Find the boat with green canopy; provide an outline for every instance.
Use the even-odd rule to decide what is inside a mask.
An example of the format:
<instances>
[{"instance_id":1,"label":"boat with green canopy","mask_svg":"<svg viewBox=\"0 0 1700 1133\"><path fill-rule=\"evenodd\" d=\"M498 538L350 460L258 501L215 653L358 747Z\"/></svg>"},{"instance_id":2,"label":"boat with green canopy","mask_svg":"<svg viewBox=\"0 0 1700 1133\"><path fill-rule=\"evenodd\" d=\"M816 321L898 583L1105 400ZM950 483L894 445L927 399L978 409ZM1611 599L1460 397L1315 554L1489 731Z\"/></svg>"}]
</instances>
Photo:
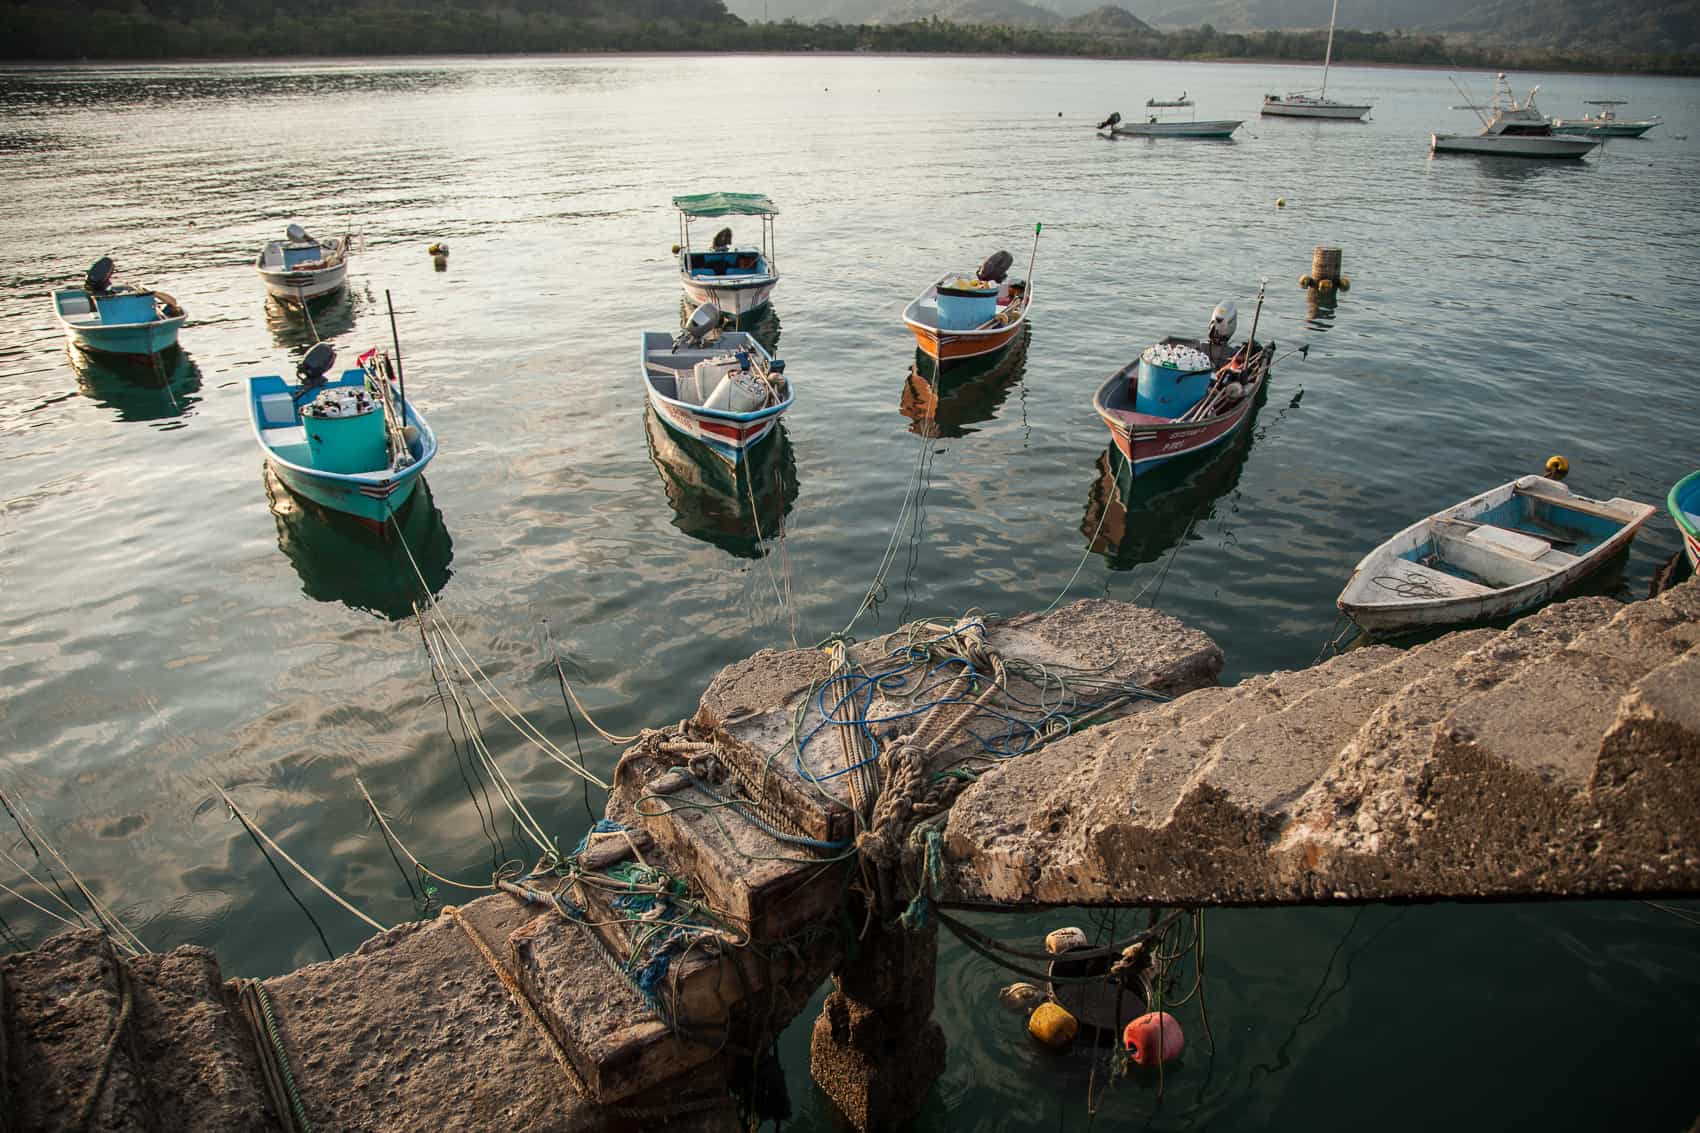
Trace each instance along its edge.
<instances>
[{"instance_id":1,"label":"boat with green canopy","mask_svg":"<svg viewBox=\"0 0 1700 1133\"><path fill-rule=\"evenodd\" d=\"M773 225L778 209L766 195L754 193L714 192L673 197L673 204L680 216L680 239L674 250L679 257L680 280L692 304L712 303L724 313L740 319L768 306L778 280ZM759 217L761 243L735 244L731 226L723 227L713 236L706 251L691 244L691 220L734 216Z\"/></svg>"}]
</instances>

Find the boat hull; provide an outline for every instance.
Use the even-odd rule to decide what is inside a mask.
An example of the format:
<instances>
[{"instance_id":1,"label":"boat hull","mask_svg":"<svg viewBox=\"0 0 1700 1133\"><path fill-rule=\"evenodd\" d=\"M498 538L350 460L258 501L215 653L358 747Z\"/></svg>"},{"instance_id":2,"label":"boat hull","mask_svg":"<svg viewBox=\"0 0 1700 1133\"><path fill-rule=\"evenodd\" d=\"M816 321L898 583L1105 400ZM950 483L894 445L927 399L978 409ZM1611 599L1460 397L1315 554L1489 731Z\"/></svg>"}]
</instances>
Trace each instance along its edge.
<instances>
[{"instance_id":1,"label":"boat hull","mask_svg":"<svg viewBox=\"0 0 1700 1133\"><path fill-rule=\"evenodd\" d=\"M412 495L419 479L421 465L416 464L382 485L353 485L344 480L333 480L315 476L297 467L285 464L268 456L267 462L277 479L297 495L327 509L352 516L379 527L385 526L393 513L398 513Z\"/></svg>"},{"instance_id":2,"label":"boat hull","mask_svg":"<svg viewBox=\"0 0 1700 1133\"><path fill-rule=\"evenodd\" d=\"M646 382L650 404L659 420L672 431L701 443L730 464L738 465L746 449L753 448L772 433L783 411L776 411L762 419L751 421L739 421L697 410L683 403L666 398Z\"/></svg>"},{"instance_id":3,"label":"boat hull","mask_svg":"<svg viewBox=\"0 0 1700 1133\"><path fill-rule=\"evenodd\" d=\"M1286 100L1273 101L1265 100L1260 114L1265 117L1283 117L1287 118L1360 121L1373 108L1368 105L1356 105L1328 102L1302 102Z\"/></svg>"},{"instance_id":4,"label":"boat hull","mask_svg":"<svg viewBox=\"0 0 1700 1133\"><path fill-rule=\"evenodd\" d=\"M988 358L1008 348L1019 336L1025 324L1025 314L1022 319L1009 326L990 331L957 331L939 330L911 320L906 320L920 350L928 357L941 366L977 358Z\"/></svg>"},{"instance_id":5,"label":"boat hull","mask_svg":"<svg viewBox=\"0 0 1700 1133\"><path fill-rule=\"evenodd\" d=\"M1463 153L1524 158L1579 159L1591 151L1598 143L1594 141L1569 137L1497 135L1493 136L1432 134L1431 147L1433 153Z\"/></svg>"},{"instance_id":6,"label":"boat hull","mask_svg":"<svg viewBox=\"0 0 1700 1133\"><path fill-rule=\"evenodd\" d=\"M758 312L769 305L778 281L776 276L729 283L706 284L699 278L681 272L681 280L684 291L694 305L712 301L724 314L740 318Z\"/></svg>"},{"instance_id":7,"label":"boat hull","mask_svg":"<svg viewBox=\"0 0 1700 1133\"><path fill-rule=\"evenodd\" d=\"M1555 134L1559 134L1597 138L1610 138L1614 137L1637 138L1644 135L1659 123L1653 122L1596 124L1581 122L1566 122L1562 120L1554 120L1552 127Z\"/></svg>"},{"instance_id":8,"label":"boat hull","mask_svg":"<svg viewBox=\"0 0 1700 1133\"><path fill-rule=\"evenodd\" d=\"M178 331L184 321L183 316L141 324L111 325L82 327L66 324L65 328L70 341L79 348L92 353L128 357L149 357L178 346Z\"/></svg>"},{"instance_id":9,"label":"boat hull","mask_svg":"<svg viewBox=\"0 0 1700 1133\"><path fill-rule=\"evenodd\" d=\"M1165 137L1207 139L1229 139L1243 121L1217 120L1213 121L1138 123L1121 123L1112 128L1113 135L1124 137Z\"/></svg>"},{"instance_id":10,"label":"boat hull","mask_svg":"<svg viewBox=\"0 0 1700 1133\"><path fill-rule=\"evenodd\" d=\"M301 272L272 271L257 269L268 294L281 301L297 303L329 294L345 285L347 278L347 263L345 261L321 270Z\"/></svg>"},{"instance_id":11,"label":"boat hull","mask_svg":"<svg viewBox=\"0 0 1700 1133\"><path fill-rule=\"evenodd\" d=\"M1682 536L1685 554L1691 568L1695 573L1700 574L1700 471L1696 471L1675 484L1667 497L1668 511Z\"/></svg>"}]
</instances>

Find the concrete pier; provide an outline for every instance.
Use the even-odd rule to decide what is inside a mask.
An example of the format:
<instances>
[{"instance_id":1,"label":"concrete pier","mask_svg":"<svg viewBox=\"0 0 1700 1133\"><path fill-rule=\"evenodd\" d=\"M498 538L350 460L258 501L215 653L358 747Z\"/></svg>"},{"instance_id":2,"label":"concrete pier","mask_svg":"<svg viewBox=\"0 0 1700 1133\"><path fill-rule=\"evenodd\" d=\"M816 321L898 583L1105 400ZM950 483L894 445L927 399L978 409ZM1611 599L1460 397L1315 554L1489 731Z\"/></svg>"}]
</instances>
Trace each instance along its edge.
<instances>
[{"instance_id":1,"label":"concrete pier","mask_svg":"<svg viewBox=\"0 0 1700 1133\"><path fill-rule=\"evenodd\" d=\"M1144 686L1174 698L1118 697L1088 726L965 776L946 774L974 750L972 682L905 734L881 734L878 761L821 744L814 776L773 754L820 719L810 691L846 668L872 670L918 636L896 634L843 651L765 651L718 674L691 719L646 733L621 757L608 815L624 829L593 835L571 869L519 897L504 892L373 938L349 955L250 986L226 982L204 949L127 959L96 933L70 933L0 961L0 1102L9 1130L292 1130L363 1130L730 1130L746 1128L764 1052L830 973L834 986L814 1027L810 1059L816 1082L857 1130L903 1128L944 1066L947 1039L931 1016L938 905L1282 905L1374 900L1694 895L1700 879L1700 582L1628 606L1590 597L1552 606L1508 628L1455 633L1411 649L1357 648L1316 667L1214 687L1222 656L1210 639L1160 614L1101 600L987 624L970 644L1022 696L1043 670L1090 671L1112 688ZM611 901L639 891L629 877L656 878L667 918L710 909L716 918L663 963L635 942ZM904 781L917 787L895 812L886 795ZM273 1023L255 1021L260 989Z\"/></svg>"}]
</instances>

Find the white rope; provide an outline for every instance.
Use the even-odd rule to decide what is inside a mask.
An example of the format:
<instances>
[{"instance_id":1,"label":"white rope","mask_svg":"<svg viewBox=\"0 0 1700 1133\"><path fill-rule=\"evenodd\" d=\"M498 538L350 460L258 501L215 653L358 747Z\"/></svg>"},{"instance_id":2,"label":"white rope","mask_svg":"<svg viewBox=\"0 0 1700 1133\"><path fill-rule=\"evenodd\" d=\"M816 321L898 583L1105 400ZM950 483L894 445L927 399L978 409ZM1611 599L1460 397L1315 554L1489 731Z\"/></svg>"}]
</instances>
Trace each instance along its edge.
<instances>
[{"instance_id":1,"label":"white rope","mask_svg":"<svg viewBox=\"0 0 1700 1133\"><path fill-rule=\"evenodd\" d=\"M438 617L432 621L442 635L445 651L493 710L526 739L563 766L604 791L612 788L607 784L558 747L511 702L492 681L455 632L446 617ZM425 607L440 614L442 609L404 537L391 509L387 517L422 588Z\"/></svg>"},{"instance_id":2,"label":"white rope","mask_svg":"<svg viewBox=\"0 0 1700 1133\"><path fill-rule=\"evenodd\" d=\"M22 833L40 858L40 848L45 848L87 902L96 919L103 927L109 924L117 929L118 940L135 952L146 953L150 951L144 942L104 903L99 900L37 826L27 807L21 800L0 791L0 797Z\"/></svg>"},{"instance_id":3,"label":"white rope","mask_svg":"<svg viewBox=\"0 0 1700 1133\"><path fill-rule=\"evenodd\" d=\"M1091 555L1112 505L1121 506L1121 478L1118 472L1113 482L1114 499L1108 501L1101 507L1099 521L1087 543L1081 558L1065 586L1041 613L1048 614L1062 601L1077 580L1085 564ZM1129 457L1127 461L1131 481L1135 467L1133 459ZM1134 440L1130 433L1130 449L1134 448ZM1112 452L1117 451L1112 444Z\"/></svg>"},{"instance_id":4,"label":"white rope","mask_svg":"<svg viewBox=\"0 0 1700 1133\"><path fill-rule=\"evenodd\" d=\"M210 783L244 825L307 880L340 906L374 929L380 932L387 931L386 927L361 911L326 885L293 858L242 811L228 793L214 781L209 779Z\"/></svg>"}]
</instances>

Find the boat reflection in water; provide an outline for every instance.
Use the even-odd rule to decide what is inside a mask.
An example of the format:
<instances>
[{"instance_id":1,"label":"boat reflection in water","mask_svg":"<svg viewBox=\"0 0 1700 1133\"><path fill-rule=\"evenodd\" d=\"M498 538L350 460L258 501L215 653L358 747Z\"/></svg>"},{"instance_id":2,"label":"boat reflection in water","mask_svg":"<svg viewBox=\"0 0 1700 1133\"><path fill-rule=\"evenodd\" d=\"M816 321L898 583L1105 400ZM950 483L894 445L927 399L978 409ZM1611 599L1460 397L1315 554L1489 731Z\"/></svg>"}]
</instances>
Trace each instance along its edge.
<instances>
[{"instance_id":1,"label":"boat reflection in water","mask_svg":"<svg viewBox=\"0 0 1700 1133\"><path fill-rule=\"evenodd\" d=\"M413 604L439 592L451 577L452 541L424 478L382 534L355 517L326 510L291 492L267 466L263 472L267 494L277 527L279 547L299 575L303 594L319 602L336 602L393 621L413 615Z\"/></svg>"},{"instance_id":2,"label":"boat reflection in water","mask_svg":"<svg viewBox=\"0 0 1700 1133\"><path fill-rule=\"evenodd\" d=\"M735 317L723 312L723 327L749 334L770 354L777 354L781 331L781 320L775 307L770 301L755 311ZM681 299L680 310L681 330L698 306L687 296Z\"/></svg>"},{"instance_id":3,"label":"boat reflection in water","mask_svg":"<svg viewBox=\"0 0 1700 1133\"><path fill-rule=\"evenodd\" d=\"M1113 444L1100 453L1096 462L1098 475L1090 490L1080 530L1091 542L1091 551L1102 554L1112 570L1125 571L1159 559L1186 536L1188 531L1212 517L1216 503L1238 485L1256 431L1246 426L1225 444L1191 457L1180 457L1133 475L1127 461Z\"/></svg>"},{"instance_id":4,"label":"boat reflection in water","mask_svg":"<svg viewBox=\"0 0 1700 1133\"><path fill-rule=\"evenodd\" d=\"M185 351L174 346L150 358L127 358L116 356L98 356L68 346L67 355L80 392L96 404L114 411L118 420L128 422L181 421L200 400L202 377L198 366Z\"/></svg>"},{"instance_id":5,"label":"boat reflection in water","mask_svg":"<svg viewBox=\"0 0 1700 1133\"><path fill-rule=\"evenodd\" d=\"M975 431L971 426L994 420L1010 391L1022 381L1030 332L1025 332L1009 349L985 358L952 363L941 375L933 359L917 348L903 388L899 411L911 421L910 431L916 435L940 438L957 438Z\"/></svg>"},{"instance_id":6,"label":"boat reflection in water","mask_svg":"<svg viewBox=\"0 0 1700 1133\"><path fill-rule=\"evenodd\" d=\"M783 522L795 503L798 487L793 451L782 422L734 468L700 443L668 430L647 407L645 425L651 458L660 472L666 494L675 514L674 526L686 534L740 558L757 559L768 553L764 543L782 536Z\"/></svg>"},{"instance_id":7,"label":"boat reflection in water","mask_svg":"<svg viewBox=\"0 0 1700 1133\"><path fill-rule=\"evenodd\" d=\"M285 304L269 296L264 301L266 323L276 345L301 354L321 340L329 341L349 332L355 325L359 306L364 305L365 296L357 297L354 286L340 286L328 294L306 300L307 319L298 304Z\"/></svg>"}]
</instances>

